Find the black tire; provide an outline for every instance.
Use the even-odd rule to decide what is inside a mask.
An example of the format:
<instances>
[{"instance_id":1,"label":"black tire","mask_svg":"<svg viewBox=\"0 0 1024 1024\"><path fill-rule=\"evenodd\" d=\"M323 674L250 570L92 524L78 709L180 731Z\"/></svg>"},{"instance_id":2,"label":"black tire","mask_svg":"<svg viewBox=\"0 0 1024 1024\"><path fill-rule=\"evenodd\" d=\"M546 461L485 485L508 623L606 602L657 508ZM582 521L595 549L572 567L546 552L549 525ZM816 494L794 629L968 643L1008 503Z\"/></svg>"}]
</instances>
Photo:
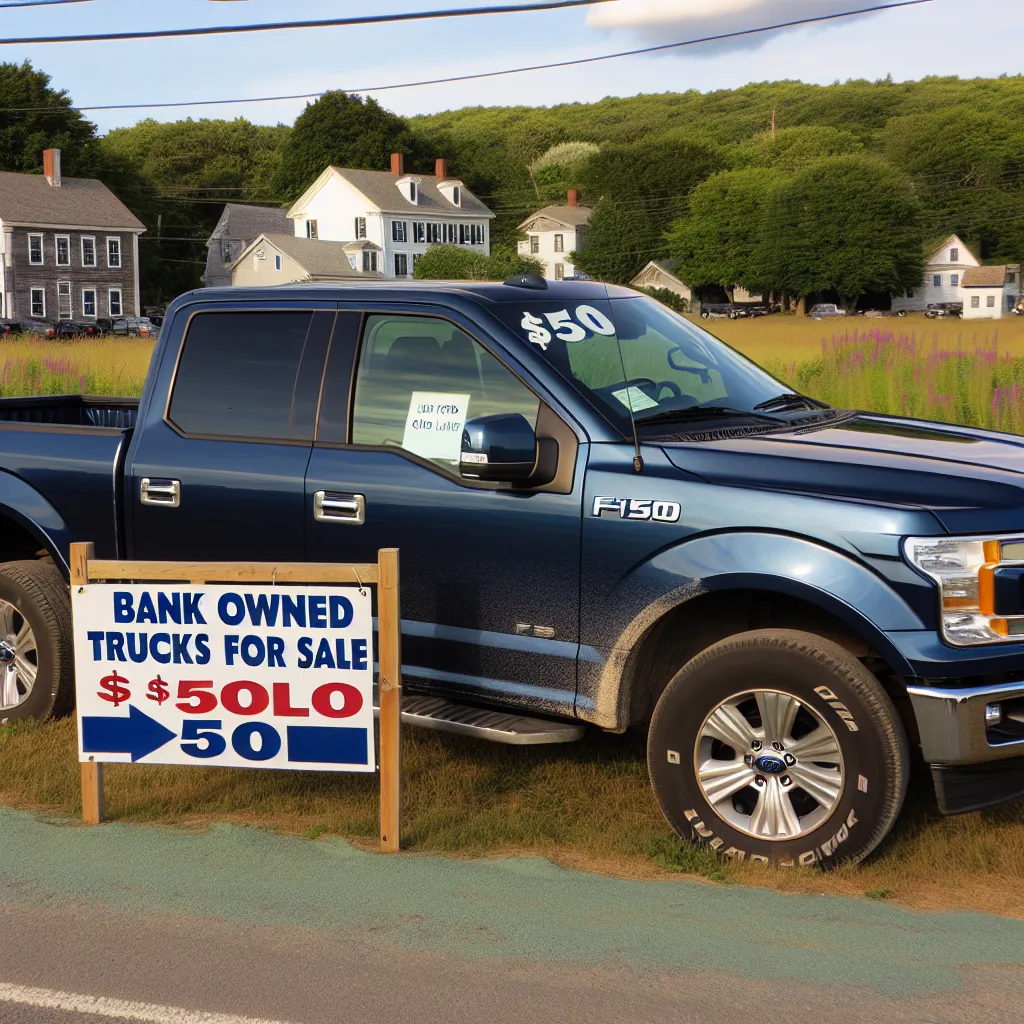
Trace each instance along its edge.
<instances>
[{"instance_id":1,"label":"black tire","mask_svg":"<svg viewBox=\"0 0 1024 1024\"><path fill-rule=\"evenodd\" d=\"M648 743L648 765L654 792L665 816L678 833L715 850L721 856L783 865L831 865L860 861L877 848L893 826L905 799L909 770L908 742L895 708L876 678L854 657L832 641L795 630L770 629L747 632L726 639L701 652L675 675L659 700L652 719ZM821 772L821 763L810 759L796 769L778 768L767 745L748 771L757 772L757 782L718 803L721 811L707 799L697 773L697 749L728 760L753 756L707 736L706 720L726 701L756 690L788 693L804 706L789 734L826 725L842 757L832 785L838 791L830 810L797 785L787 790L789 807L818 805L807 812L808 828L788 838L765 838L741 827L753 824L753 811L765 786L794 786L797 770ZM748 702L739 705L748 716L758 705ZM765 762L775 778L760 773ZM790 748L795 754L800 738Z\"/></svg>"},{"instance_id":2,"label":"black tire","mask_svg":"<svg viewBox=\"0 0 1024 1024\"><path fill-rule=\"evenodd\" d=\"M32 718L41 721L67 714L71 711L74 701L74 667L71 613L68 586L53 563L41 561L14 561L0 564L0 600L12 606L28 623L35 638L37 666L35 682L26 698L12 708L0 710L0 724Z\"/></svg>"}]
</instances>

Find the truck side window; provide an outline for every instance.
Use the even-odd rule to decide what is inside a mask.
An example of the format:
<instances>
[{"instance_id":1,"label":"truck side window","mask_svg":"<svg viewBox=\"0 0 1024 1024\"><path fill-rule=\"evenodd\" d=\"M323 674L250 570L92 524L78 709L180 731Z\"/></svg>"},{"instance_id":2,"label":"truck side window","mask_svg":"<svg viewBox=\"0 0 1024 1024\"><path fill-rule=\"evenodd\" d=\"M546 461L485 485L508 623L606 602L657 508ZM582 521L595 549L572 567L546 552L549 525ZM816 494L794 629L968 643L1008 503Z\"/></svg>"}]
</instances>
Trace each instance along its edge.
<instances>
[{"instance_id":1,"label":"truck side window","mask_svg":"<svg viewBox=\"0 0 1024 1024\"><path fill-rule=\"evenodd\" d=\"M168 418L186 434L289 440L296 380L313 315L310 311L280 312L231 312L198 313L190 323L177 369Z\"/></svg>"},{"instance_id":2,"label":"truck side window","mask_svg":"<svg viewBox=\"0 0 1024 1024\"><path fill-rule=\"evenodd\" d=\"M465 411L465 420L498 413L521 413L535 429L539 410L539 399L491 354L451 322L433 317L378 315L367 318L357 372L352 431L353 444L400 447L420 454L431 449L422 447L423 429L412 425L418 409L433 405L438 408L454 403ZM457 438L422 456L448 471L457 471L462 429L457 429Z\"/></svg>"}]
</instances>

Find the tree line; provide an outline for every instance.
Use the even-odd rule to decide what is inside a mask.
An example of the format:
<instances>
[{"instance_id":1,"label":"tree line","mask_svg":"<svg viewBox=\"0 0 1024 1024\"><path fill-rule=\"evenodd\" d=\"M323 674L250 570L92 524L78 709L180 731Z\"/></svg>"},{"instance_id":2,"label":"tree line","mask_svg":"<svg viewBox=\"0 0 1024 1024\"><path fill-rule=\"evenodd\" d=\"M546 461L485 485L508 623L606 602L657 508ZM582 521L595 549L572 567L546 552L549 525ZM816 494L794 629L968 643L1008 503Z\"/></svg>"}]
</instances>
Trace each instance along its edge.
<instances>
[{"instance_id":1,"label":"tree line","mask_svg":"<svg viewBox=\"0 0 1024 1024\"><path fill-rule=\"evenodd\" d=\"M52 89L47 75L27 63L0 67L0 170L39 171L43 148L60 146L68 175L103 179L147 226L142 264L145 301L160 301L199 283L207 239L226 201L286 206L328 165L385 169L391 152L403 151L410 171L430 174L438 156L494 211L495 267L466 269L472 276L509 267L521 222L543 205L562 203L570 187L594 210L586 249L576 257L579 268L597 278L626 283L651 259L679 259L679 275L690 284L799 296L831 290L849 304L865 293L893 293L919 284L926 247L955 231L987 262L1020 262L1024 251L1024 76L963 80L934 77L908 83L853 81L820 87L785 80L708 93L668 93L545 108L475 107L415 118L400 118L373 101L334 92L307 106L294 125L259 126L244 120L145 121L101 136L64 93ZM438 255L433 262L449 267L455 257ZM44 108L34 113L9 112L20 107Z\"/></svg>"}]
</instances>

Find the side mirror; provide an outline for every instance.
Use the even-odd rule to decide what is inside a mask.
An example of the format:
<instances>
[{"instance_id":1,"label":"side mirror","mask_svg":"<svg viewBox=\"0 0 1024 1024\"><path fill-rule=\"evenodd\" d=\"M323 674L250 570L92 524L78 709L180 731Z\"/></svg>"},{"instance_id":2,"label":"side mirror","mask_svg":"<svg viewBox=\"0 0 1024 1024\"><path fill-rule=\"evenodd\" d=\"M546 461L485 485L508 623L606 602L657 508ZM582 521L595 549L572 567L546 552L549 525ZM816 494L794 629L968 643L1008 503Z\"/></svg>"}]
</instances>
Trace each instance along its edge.
<instances>
[{"instance_id":1,"label":"side mirror","mask_svg":"<svg viewBox=\"0 0 1024 1024\"><path fill-rule=\"evenodd\" d=\"M538 439L528 421L521 414L498 414L472 419L465 424L462 442L460 468L462 477L487 481L543 485L553 479L557 454L557 443L549 439Z\"/></svg>"}]
</instances>

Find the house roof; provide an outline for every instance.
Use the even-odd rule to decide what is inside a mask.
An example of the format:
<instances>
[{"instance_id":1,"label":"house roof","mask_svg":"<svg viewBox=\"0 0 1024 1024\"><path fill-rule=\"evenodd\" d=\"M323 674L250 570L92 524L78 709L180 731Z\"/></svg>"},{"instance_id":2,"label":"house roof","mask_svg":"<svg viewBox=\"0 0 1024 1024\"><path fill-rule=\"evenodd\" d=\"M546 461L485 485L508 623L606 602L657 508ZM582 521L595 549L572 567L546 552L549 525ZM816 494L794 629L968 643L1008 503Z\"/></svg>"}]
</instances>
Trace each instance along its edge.
<instances>
[{"instance_id":1,"label":"house roof","mask_svg":"<svg viewBox=\"0 0 1024 1024\"><path fill-rule=\"evenodd\" d=\"M232 271L262 244L267 244L294 261L312 278L340 278L357 277L362 278L366 276L353 270L346 251L345 243L299 237L289 234L275 234L261 233L246 249L232 267Z\"/></svg>"},{"instance_id":2,"label":"house roof","mask_svg":"<svg viewBox=\"0 0 1024 1024\"><path fill-rule=\"evenodd\" d=\"M679 265L679 260L675 259L668 259L670 260L650 261L632 281L631 284L636 284L649 271L653 268L672 278L682 286L687 287L677 276L675 272Z\"/></svg>"},{"instance_id":3,"label":"house roof","mask_svg":"<svg viewBox=\"0 0 1024 1024\"><path fill-rule=\"evenodd\" d=\"M6 223L33 227L118 229L139 232L146 231L145 227L117 197L100 180L63 177L61 187L52 187L44 175L13 172L0 172L0 218Z\"/></svg>"},{"instance_id":4,"label":"house roof","mask_svg":"<svg viewBox=\"0 0 1024 1024\"><path fill-rule=\"evenodd\" d=\"M263 233L289 233L292 229L292 224L288 219L285 210L279 208L237 204L226 204L220 219L211 236L211 240L225 237L249 242Z\"/></svg>"},{"instance_id":5,"label":"house roof","mask_svg":"<svg viewBox=\"0 0 1024 1024\"><path fill-rule=\"evenodd\" d=\"M521 230L539 218L546 218L567 227L575 227L584 226L589 223L592 212L592 208L577 206L549 206L538 211L533 214L519 226Z\"/></svg>"},{"instance_id":6,"label":"house roof","mask_svg":"<svg viewBox=\"0 0 1024 1024\"><path fill-rule=\"evenodd\" d=\"M1007 266L1001 265L999 266L983 266L970 268L965 271L961 279L961 287L1003 287L1006 283Z\"/></svg>"},{"instance_id":7,"label":"house roof","mask_svg":"<svg viewBox=\"0 0 1024 1024\"><path fill-rule=\"evenodd\" d=\"M408 174L396 175L389 172L342 168L331 166L321 176L293 206L288 212L289 217L297 216L312 197L320 191L332 172L346 180L363 194L375 206L385 213L398 214L444 214L451 216L494 218L495 214L463 185L461 195L461 207L456 207L437 189L441 181L454 182L452 178L440 178L430 175ZM399 188L397 183L406 177L419 181L419 202L414 205Z\"/></svg>"},{"instance_id":8,"label":"house roof","mask_svg":"<svg viewBox=\"0 0 1024 1024\"><path fill-rule=\"evenodd\" d=\"M956 233L946 236L936 236L925 242L924 250L927 264L946 261L936 261L935 258L946 249L956 247L962 250L961 257L965 252L972 260L975 259L973 252ZM965 262L961 258L960 263Z\"/></svg>"}]
</instances>

